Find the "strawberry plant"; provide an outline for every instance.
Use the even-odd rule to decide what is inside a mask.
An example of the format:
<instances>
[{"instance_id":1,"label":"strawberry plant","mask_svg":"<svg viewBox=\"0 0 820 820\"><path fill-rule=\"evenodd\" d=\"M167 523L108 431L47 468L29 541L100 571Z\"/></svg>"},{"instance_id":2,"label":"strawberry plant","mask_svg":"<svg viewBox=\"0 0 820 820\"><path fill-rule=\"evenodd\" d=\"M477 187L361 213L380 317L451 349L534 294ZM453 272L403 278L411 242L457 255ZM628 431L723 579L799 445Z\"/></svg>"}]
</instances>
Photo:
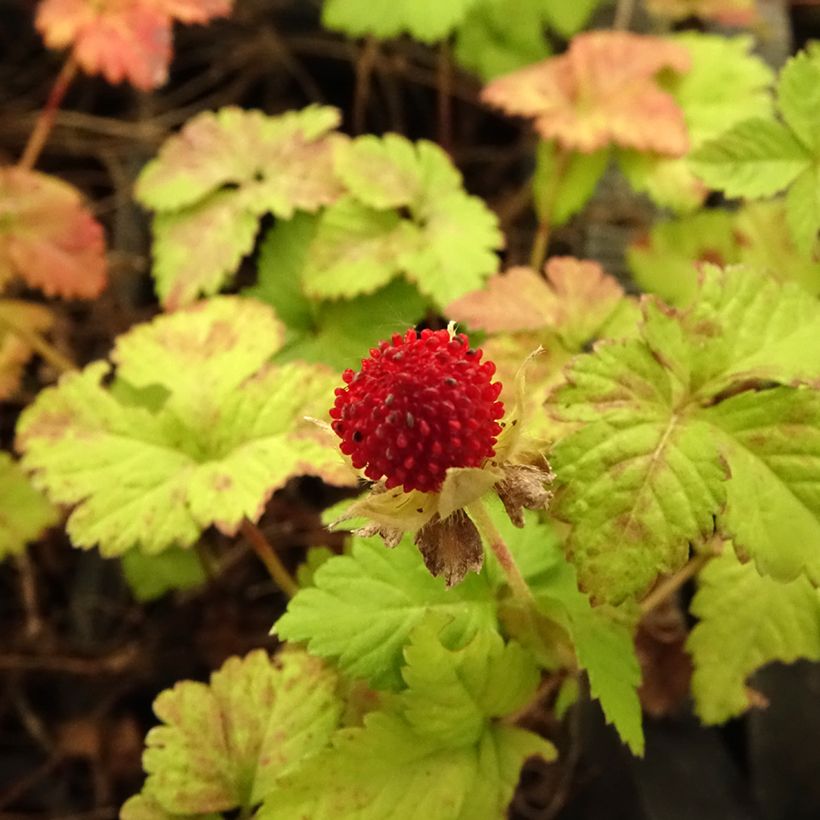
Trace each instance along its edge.
<instances>
[{"instance_id":1,"label":"strawberry plant","mask_svg":"<svg viewBox=\"0 0 820 820\"><path fill-rule=\"evenodd\" d=\"M119 675L123 692L45 732L34 710L56 708L9 686L22 726L52 752L44 767L0 792L0 805L31 807L31 785L81 758L94 773L96 809L108 802L126 820L202 817L466 820L559 815L580 787L581 721L596 719L619 754L656 759L657 716L675 720L691 711L705 727L752 720L784 693L765 687L766 666L820 660L820 180L820 50L811 44L774 68L759 55L754 4L738 0L647 0L638 17L629 3L498 0L326 0L316 8L242 9L222 26L180 37L181 58L214 46L251 78L253 62L272 52L296 89L273 97L250 80L173 108L215 77L172 62L172 26L229 18L233 4L219 0L42 0L29 21L50 48L69 51L12 164L0 165L0 436L0 546L18 619L0 665L90 677L89 702L98 676ZM84 175L34 170L72 118L59 111L87 74L135 86L148 146L129 132L125 159L100 152L122 181L107 207ZM124 606L118 635L126 650L70 655L84 590L100 580L100 610ZM614 256L596 251L594 231L620 228L614 207L631 226ZM317 80L327 55L349 62L346 82ZM128 736L134 755L123 777L105 757ZM128 698L153 701L153 716L112 717ZM104 109L79 120L119 134L129 131ZM261 45L234 52L220 43L255 31ZM698 30L711 21L750 30L719 34ZM142 217L137 240L122 224ZM139 264L123 261L136 240Z\"/></svg>"}]
</instances>

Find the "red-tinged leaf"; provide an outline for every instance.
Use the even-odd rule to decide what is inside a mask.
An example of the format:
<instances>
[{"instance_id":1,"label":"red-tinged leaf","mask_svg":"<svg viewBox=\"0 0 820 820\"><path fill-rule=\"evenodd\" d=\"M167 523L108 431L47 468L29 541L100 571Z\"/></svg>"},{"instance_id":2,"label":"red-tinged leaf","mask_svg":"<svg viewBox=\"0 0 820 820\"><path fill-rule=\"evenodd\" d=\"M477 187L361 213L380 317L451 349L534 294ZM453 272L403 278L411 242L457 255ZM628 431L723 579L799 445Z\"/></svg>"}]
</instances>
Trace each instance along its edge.
<instances>
[{"instance_id":1,"label":"red-tinged leaf","mask_svg":"<svg viewBox=\"0 0 820 820\"><path fill-rule=\"evenodd\" d=\"M666 39L623 32L598 31L575 36L565 54L545 60L495 80L484 89L482 96L485 101L509 113L534 119L536 129L545 139L556 139L565 149L591 153L613 143L622 147L672 156L682 156L690 146L683 114L671 95L661 90L654 77L665 68L683 73L690 69L690 57L685 47Z\"/></svg>"},{"instance_id":2,"label":"red-tinged leaf","mask_svg":"<svg viewBox=\"0 0 820 820\"><path fill-rule=\"evenodd\" d=\"M680 20L692 17L698 17L704 20L710 20L728 26L749 26L755 23L759 18L756 0L647 0L647 7L650 13L673 20Z\"/></svg>"},{"instance_id":3,"label":"red-tinged leaf","mask_svg":"<svg viewBox=\"0 0 820 820\"><path fill-rule=\"evenodd\" d=\"M48 295L87 298L96 297L105 286L107 269L103 229L84 206L79 191L61 180L38 172L8 167L0 169L0 286L13 277L19 276L29 285L40 289Z\"/></svg>"},{"instance_id":4,"label":"red-tinged leaf","mask_svg":"<svg viewBox=\"0 0 820 820\"><path fill-rule=\"evenodd\" d=\"M0 401L8 400L17 391L24 366L32 355L33 351L25 339L25 334L30 333L40 334L50 329L54 318L49 309L42 305L32 304L17 300L0 300ZM22 328L25 333L19 334L14 332L14 327Z\"/></svg>"},{"instance_id":5,"label":"red-tinged leaf","mask_svg":"<svg viewBox=\"0 0 820 820\"><path fill-rule=\"evenodd\" d=\"M74 56L83 70L90 74L99 74L112 83L126 81L143 90L151 90L166 83L172 52L172 20L177 19L185 23L203 23L215 17L228 15L233 0L42 0L37 10L36 25L49 47L58 49L72 47Z\"/></svg>"},{"instance_id":6,"label":"red-tinged leaf","mask_svg":"<svg viewBox=\"0 0 820 820\"><path fill-rule=\"evenodd\" d=\"M492 333L549 330L567 338L573 347L581 345L590 338L612 312L624 294L621 288L597 263L568 257L552 257L546 265L546 280L529 267L517 267L491 279L486 288L467 295L448 306L449 315L471 327Z\"/></svg>"}]
</instances>

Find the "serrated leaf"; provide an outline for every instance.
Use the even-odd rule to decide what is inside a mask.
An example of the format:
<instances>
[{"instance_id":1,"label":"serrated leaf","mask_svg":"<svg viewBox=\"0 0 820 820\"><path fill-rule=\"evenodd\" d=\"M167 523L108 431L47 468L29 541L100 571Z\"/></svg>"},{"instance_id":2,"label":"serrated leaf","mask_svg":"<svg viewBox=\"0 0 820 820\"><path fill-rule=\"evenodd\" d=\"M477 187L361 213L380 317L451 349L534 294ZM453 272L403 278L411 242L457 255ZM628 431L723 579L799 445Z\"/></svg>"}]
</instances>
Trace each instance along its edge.
<instances>
[{"instance_id":1,"label":"serrated leaf","mask_svg":"<svg viewBox=\"0 0 820 820\"><path fill-rule=\"evenodd\" d=\"M707 262L720 266L740 261L741 250L733 232L734 224L733 214L724 210L708 210L677 219L655 222L648 235L630 244L627 250L627 260L635 281L643 290L658 294L667 302L674 305L685 305L693 299L698 289L698 272L701 264Z\"/></svg>"},{"instance_id":2,"label":"serrated leaf","mask_svg":"<svg viewBox=\"0 0 820 820\"><path fill-rule=\"evenodd\" d=\"M383 0L325 0L322 13L322 23L325 27L343 32L352 37L372 36L381 39L394 38L406 33L425 43L432 43L445 38L463 21L467 13L478 0Z\"/></svg>"},{"instance_id":3,"label":"serrated leaf","mask_svg":"<svg viewBox=\"0 0 820 820\"><path fill-rule=\"evenodd\" d=\"M276 778L299 766L303 758L322 749L339 723L343 706L336 696L337 676L319 661L298 650L282 650L272 660L264 650L255 650L243 658L232 657L211 677L209 685L186 680L160 694L153 707L162 724L148 731L143 762L147 777L143 792L168 812L176 814L196 814L240 808L247 813L273 790Z\"/></svg>"},{"instance_id":4,"label":"serrated leaf","mask_svg":"<svg viewBox=\"0 0 820 820\"><path fill-rule=\"evenodd\" d=\"M315 474L343 484L355 480L336 453L334 443L304 417L323 415L336 381L335 374L318 366L294 363L280 367L263 365L279 346L282 330L269 308L258 302L223 296L137 327L118 340L114 354L119 376L139 388L165 388L165 400L158 409L125 398L100 384L112 370L106 362L95 362L81 372L65 375L57 387L46 389L22 415L17 430L17 445L24 453L24 465L55 502L76 506L68 521L68 532L77 547L99 546L104 555L119 555L138 544L147 553L160 552L173 545L190 546L209 524L234 535L244 517L258 520L270 495L293 475Z\"/></svg>"},{"instance_id":5,"label":"serrated leaf","mask_svg":"<svg viewBox=\"0 0 820 820\"><path fill-rule=\"evenodd\" d=\"M813 249L815 248L820 227L820 166L815 164L801 173L789 188L786 198L786 219L797 246L804 256L813 259Z\"/></svg>"},{"instance_id":6,"label":"serrated leaf","mask_svg":"<svg viewBox=\"0 0 820 820\"><path fill-rule=\"evenodd\" d=\"M54 316L48 308L42 305L11 299L2 299L0 303L0 402L12 397L18 389L24 368L34 352L27 340L29 334L39 335L48 331L53 324ZM21 329L22 333L15 332L15 328Z\"/></svg>"},{"instance_id":7,"label":"serrated leaf","mask_svg":"<svg viewBox=\"0 0 820 820\"><path fill-rule=\"evenodd\" d=\"M668 40L623 32L598 31L580 34L573 38L567 52L493 81L482 92L482 99L510 114L534 118L536 131L545 139L554 139L567 150L591 153L611 144L674 156L683 155L689 146L682 113L670 95L660 89L654 78L663 68L685 73L691 64L686 49Z\"/></svg>"},{"instance_id":8,"label":"serrated leaf","mask_svg":"<svg viewBox=\"0 0 820 820\"><path fill-rule=\"evenodd\" d=\"M542 0L479 0L457 30L454 53L456 61L462 66L486 81L549 56L552 51L544 30Z\"/></svg>"},{"instance_id":9,"label":"serrated leaf","mask_svg":"<svg viewBox=\"0 0 820 820\"><path fill-rule=\"evenodd\" d=\"M58 518L57 511L30 483L27 477L7 453L0 452L0 560L9 555L22 553L27 543L36 540L46 528L55 524Z\"/></svg>"},{"instance_id":10,"label":"serrated leaf","mask_svg":"<svg viewBox=\"0 0 820 820\"><path fill-rule=\"evenodd\" d=\"M481 628L491 628L495 623L494 603L483 578L472 574L456 587L447 590L442 580L432 577L425 567L418 550L406 539L389 553L378 538L355 538L350 555L332 558L316 571L313 588L300 590L274 628L280 638L292 641L307 641L310 652L326 658L334 658L347 675L366 678L374 687L395 689L401 682L402 651L410 633L430 612L442 614L452 619L441 635L446 646L455 648L469 641Z\"/></svg>"},{"instance_id":11,"label":"serrated leaf","mask_svg":"<svg viewBox=\"0 0 820 820\"><path fill-rule=\"evenodd\" d=\"M365 715L363 727L337 731L330 748L307 760L301 769L282 778L258 814L260 820L286 820L300 815L317 820L346 817L368 820L401 820L422 817L432 820L494 820L503 815L513 793L524 759L536 755L553 760L554 746L534 734L492 721L534 693L537 677L520 649L482 632L461 650L444 651L431 645L438 627L437 618L417 627L404 672L409 687L384 710ZM458 715L461 719L455 732L447 731Z\"/></svg>"},{"instance_id":12,"label":"serrated leaf","mask_svg":"<svg viewBox=\"0 0 820 820\"><path fill-rule=\"evenodd\" d=\"M146 165L137 181L136 198L157 212L155 219L154 256L158 291L165 307L176 307L190 303L199 293L215 293L235 270L243 256L252 248L260 217L268 212L288 220L296 210L313 211L336 200L342 191L332 171L334 144L345 138L329 132L339 123L339 112L331 107L313 106L274 117L230 107L197 115L176 135L166 140L157 157Z\"/></svg>"},{"instance_id":13,"label":"serrated leaf","mask_svg":"<svg viewBox=\"0 0 820 820\"><path fill-rule=\"evenodd\" d=\"M719 137L704 144L691 155L690 161L695 172L710 187L722 190L730 197L763 197L773 195L785 189L810 165L811 155L797 140L789 129L775 120L756 118L741 122Z\"/></svg>"},{"instance_id":14,"label":"serrated leaf","mask_svg":"<svg viewBox=\"0 0 820 820\"><path fill-rule=\"evenodd\" d=\"M702 417L713 426L713 435L728 462L731 473L726 510L721 517L722 528L742 556L753 559L759 571L789 582L804 571L815 584L820 584L820 394L814 390L779 387L769 390L744 392L705 410Z\"/></svg>"},{"instance_id":15,"label":"serrated leaf","mask_svg":"<svg viewBox=\"0 0 820 820\"><path fill-rule=\"evenodd\" d=\"M72 186L52 176L16 167L0 167L0 286L18 276L29 286L36 288L51 296L95 298L106 285L107 270L103 229L84 205L79 191Z\"/></svg>"},{"instance_id":16,"label":"serrated leaf","mask_svg":"<svg viewBox=\"0 0 820 820\"><path fill-rule=\"evenodd\" d=\"M803 576L787 584L760 576L752 564L740 564L728 546L723 555L713 560L699 574L700 587L690 609L700 620L690 635L687 645L695 666L692 684L696 710L702 721L708 724L720 723L745 711L752 704L744 686L748 676L766 664L777 660L789 663L801 658L820 660L820 592Z\"/></svg>"},{"instance_id":17,"label":"serrated leaf","mask_svg":"<svg viewBox=\"0 0 820 820\"><path fill-rule=\"evenodd\" d=\"M147 555L137 548L128 551L122 557L122 568L124 577L135 598L142 602L154 600L171 591L190 589L201 585L207 580L206 573L198 556L194 551L177 548L171 548L160 554L154 555Z\"/></svg>"},{"instance_id":18,"label":"serrated leaf","mask_svg":"<svg viewBox=\"0 0 820 820\"><path fill-rule=\"evenodd\" d=\"M820 136L818 136L818 125L820 118L820 51L815 45L805 51L801 51L787 62L780 74L777 86L778 106L786 123L802 143L816 155L820 154Z\"/></svg>"},{"instance_id":19,"label":"serrated leaf","mask_svg":"<svg viewBox=\"0 0 820 820\"><path fill-rule=\"evenodd\" d=\"M61 49L71 45L74 57L85 72L104 76L112 84L125 80L142 90L149 91L165 83L172 54L172 23L174 19L187 23L203 23L215 17L227 16L231 12L232 0L137 0L125 3L107 1L101 3L90 0L41 0L37 10L36 25L49 47Z\"/></svg>"}]
</instances>

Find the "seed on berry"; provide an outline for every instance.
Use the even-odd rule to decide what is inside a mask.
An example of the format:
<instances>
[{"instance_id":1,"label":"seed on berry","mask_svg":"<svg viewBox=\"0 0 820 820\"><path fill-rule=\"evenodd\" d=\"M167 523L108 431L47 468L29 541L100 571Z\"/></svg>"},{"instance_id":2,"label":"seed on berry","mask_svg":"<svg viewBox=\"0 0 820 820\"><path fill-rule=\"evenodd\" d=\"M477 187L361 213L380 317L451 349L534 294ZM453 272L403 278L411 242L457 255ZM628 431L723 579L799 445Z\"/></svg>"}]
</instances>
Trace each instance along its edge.
<instances>
[{"instance_id":1,"label":"seed on berry","mask_svg":"<svg viewBox=\"0 0 820 820\"><path fill-rule=\"evenodd\" d=\"M447 469L454 467L477 467L494 455L496 440L502 428L498 422L505 410L500 400L501 384L492 380L496 368L491 361L482 362L482 350L469 348L465 334L451 337L449 331L409 330L405 335L395 334L372 350L358 372L347 370L341 375L346 387L336 388L334 405L331 410L332 428L341 439L340 448L367 477L375 480L384 479L388 488L400 486L406 491L434 492L441 488Z\"/></svg>"}]
</instances>

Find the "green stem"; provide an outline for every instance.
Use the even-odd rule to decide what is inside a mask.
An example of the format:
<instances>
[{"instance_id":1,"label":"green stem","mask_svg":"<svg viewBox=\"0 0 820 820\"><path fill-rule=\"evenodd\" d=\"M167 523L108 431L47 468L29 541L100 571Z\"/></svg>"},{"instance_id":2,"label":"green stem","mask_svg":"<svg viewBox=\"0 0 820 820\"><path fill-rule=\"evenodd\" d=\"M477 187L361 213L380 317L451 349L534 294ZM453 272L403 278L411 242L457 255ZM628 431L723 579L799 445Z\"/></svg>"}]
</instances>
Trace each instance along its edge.
<instances>
[{"instance_id":1,"label":"green stem","mask_svg":"<svg viewBox=\"0 0 820 820\"><path fill-rule=\"evenodd\" d=\"M248 519L244 519L241 525L240 530L243 536L250 544L268 571L273 580L290 599L298 592L299 586L282 563L278 556L259 528Z\"/></svg>"},{"instance_id":2,"label":"green stem","mask_svg":"<svg viewBox=\"0 0 820 820\"><path fill-rule=\"evenodd\" d=\"M692 578L714 557L715 553L710 551L697 554L691 558L687 564L674 574L660 581L640 603L641 614L645 615L660 605Z\"/></svg>"},{"instance_id":3,"label":"green stem","mask_svg":"<svg viewBox=\"0 0 820 820\"><path fill-rule=\"evenodd\" d=\"M534 238L530 259L530 265L535 271L540 271L547 257L549 241L551 234L551 219L561 182L570 160L571 153L563 149L555 143L555 155L553 171L543 196L537 198L536 211L539 215L539 223Z\"/></svg>"},{"instance_id":4,"label":"green stem","mask_svg":"<svg viewBox=\"0 0 820 820\"><path fill-rule=\"evenodd\" d=\"M23 325L19 325L6 316L0 315L0 328L4 327L9 332L16 336L45 360L61 373L70 372L77 370L77 365L48 342L39 334Z\"/></svg>"}]
</instances>

